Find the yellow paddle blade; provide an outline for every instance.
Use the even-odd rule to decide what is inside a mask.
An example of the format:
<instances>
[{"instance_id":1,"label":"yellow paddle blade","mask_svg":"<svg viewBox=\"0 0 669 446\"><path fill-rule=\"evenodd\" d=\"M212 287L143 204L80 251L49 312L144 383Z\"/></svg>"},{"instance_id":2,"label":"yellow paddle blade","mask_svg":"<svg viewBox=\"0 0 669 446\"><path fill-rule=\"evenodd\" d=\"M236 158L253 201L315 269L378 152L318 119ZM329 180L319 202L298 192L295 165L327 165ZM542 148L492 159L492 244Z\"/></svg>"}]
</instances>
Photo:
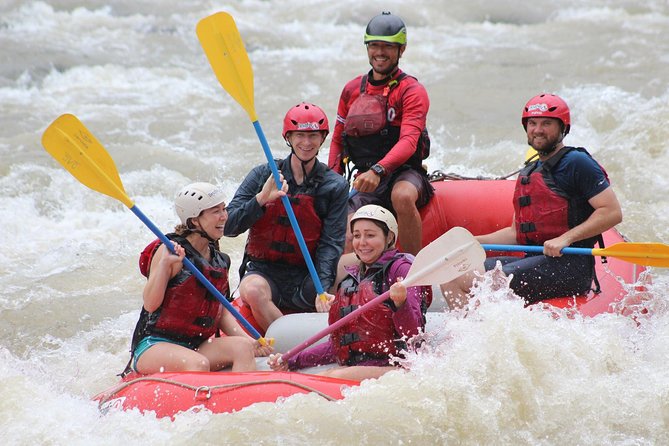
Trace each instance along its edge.
<instances>
[{"instance_id":1,"label":"yellow paddle blade","mask_svg":"<svg viewBox=\"0 0 669 446\"><path fill-rule=\"evenodd\" d=\"M633 263L646 266L669 267L669 246L661 243L648 242L640 243L622 242L603 249L592 249L592 255L615 257Z\"/></svg>"},{"instance_id":2,"label":"yellow paddle blade","mask_svg":"<svg viewBox=\"0 0 669 446\"><path fill-rule=\"evenodd\" d=\"M536 159L537 155L538 157L538 153L534 148L530 147L529 147L525 155L525 162L527 162L531 160L532 159Z\"/></svg>"},{"instance_id":3,"label":"yellow paddle blade","mask_svg":"<svg viewBox=\"0 0 669 446\"><path fill-rule=\"evenodd\" d=\"M131 199L127 196L121 181L114 161L95 137L74 115L64 114L57 118L45 131L42 137L42 144L46 150L55 159L79 181L86 186L111 197L117 199L130 208L134 205Z\"/></svg>"},{"instance_id":4,"label":"yellow paddle blade","mask_svg":"<svg viewBox=\"0 0 669 446\"><path fill-rule=\"evenodd\" d=\"M219 12L200 20L196 27L196 32L201 45L218 80L223 87L247 112L252 122L258 121L254 106L254 83L252 66L234 20L230 14L223 12Z\"/></svg>"}]
</instances>

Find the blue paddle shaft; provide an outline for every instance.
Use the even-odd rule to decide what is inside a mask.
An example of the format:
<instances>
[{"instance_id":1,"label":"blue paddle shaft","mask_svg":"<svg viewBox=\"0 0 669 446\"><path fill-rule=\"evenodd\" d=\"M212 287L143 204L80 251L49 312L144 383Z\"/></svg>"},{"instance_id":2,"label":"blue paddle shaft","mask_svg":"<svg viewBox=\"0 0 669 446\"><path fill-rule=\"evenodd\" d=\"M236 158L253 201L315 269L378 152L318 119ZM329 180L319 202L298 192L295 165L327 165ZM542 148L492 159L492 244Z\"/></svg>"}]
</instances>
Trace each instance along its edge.
<instances>
[{"instance_id":1,"label":"blue paddle shaft","mask_svg":"<svg viewBox=\"0 0 669 446\"><path fill-rule=\"evenodd\" d=\"M318 276L303 236L289 200L288 196L283 196L282 201L290 221L292 228L295 233L297 240L318 295L324 294L323 288ZM253 125L260 140L264 152L274 177L278 190L281 190L282 186L279 172L260 124L257 119Z\"/></svg>"},{"instance_id":2,"label":"blue paddle shaft","mask_svg":"<svg viewBox=\"0 0 669 446\"><path fill-rule=\"evenodd\" d=\"M497 251L518 252L539 253L543 253L543 246L525 245L482 244L481 246L487 251ZM583 255L592 255L592 249L586 248L565 247L560 252L564 254Z\"/></svg>"},{"instance_id":3,"label":"blue paddle shaft","mask_svg":"<svg viewBox=\"0 0 669 446\"><path fill-rule=\"evenodd\" d=\"M255 339L259 339L261 335L232 305L222 294L197 268L188 258L184 258L183 261L184 266L195 275L195 276L224 306ZM141 210L134 205L130 209L160 240L172 253L175 253L173 245L171 241L145 216Z\"/></svg>"}]
</instances>

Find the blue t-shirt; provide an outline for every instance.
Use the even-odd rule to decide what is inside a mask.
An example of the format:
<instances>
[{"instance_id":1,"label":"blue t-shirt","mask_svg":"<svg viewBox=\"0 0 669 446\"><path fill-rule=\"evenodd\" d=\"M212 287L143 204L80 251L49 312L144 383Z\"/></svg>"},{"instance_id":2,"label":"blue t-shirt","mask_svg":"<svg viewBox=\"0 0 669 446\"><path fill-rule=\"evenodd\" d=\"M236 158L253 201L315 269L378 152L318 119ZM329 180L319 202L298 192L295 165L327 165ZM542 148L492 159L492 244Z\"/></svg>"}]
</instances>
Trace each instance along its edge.
<instances>
[{"instance_id":1,"label":"blue t-shirt","mask_svg":"<svg viewBox=\"0 0 669 446\"><path fill-rule=\"evenodd\" d=\"M579 150L572 150L565 154L558 164L551 172L557 186L565 192L571 197L585 201L589 200L603 191L608 188L610 184L601 166L589 155Z\"/></svg>"}]
</instances>

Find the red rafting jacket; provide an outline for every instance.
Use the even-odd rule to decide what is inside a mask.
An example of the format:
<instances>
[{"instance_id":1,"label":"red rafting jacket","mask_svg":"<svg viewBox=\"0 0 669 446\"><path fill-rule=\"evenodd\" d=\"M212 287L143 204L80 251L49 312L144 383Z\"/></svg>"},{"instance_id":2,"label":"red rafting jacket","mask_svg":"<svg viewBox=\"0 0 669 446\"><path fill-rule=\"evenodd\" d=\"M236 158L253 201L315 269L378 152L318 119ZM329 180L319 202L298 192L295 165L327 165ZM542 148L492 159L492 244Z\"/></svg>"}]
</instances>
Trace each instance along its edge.
<instances>
[{"instance_id":1,"label":"red rafting jacket","mask_svg":"<svg viewBox=\"0 0 669 446\"><path fill-rule=\"evenodd\" d=\"M402 71L398 69L393 78L381 85L374 85L368 80L365 90L366 94L373 95L383 95L387 86L401 76L404 77L388 93L388 119L390 126L399 128L399 135L397 143L378 162L383 165L388 173L392 172L407 162L416 152L421 134L426 127L426 118L429 108L429 99L425 88L414 77L403 75ZM342 174L344 170L344 145L343 134L347 116L352 104L360 95L361 75L348 82L341 93L329 156L328 166L336 172Z\"/></svg>"}]
</instances>

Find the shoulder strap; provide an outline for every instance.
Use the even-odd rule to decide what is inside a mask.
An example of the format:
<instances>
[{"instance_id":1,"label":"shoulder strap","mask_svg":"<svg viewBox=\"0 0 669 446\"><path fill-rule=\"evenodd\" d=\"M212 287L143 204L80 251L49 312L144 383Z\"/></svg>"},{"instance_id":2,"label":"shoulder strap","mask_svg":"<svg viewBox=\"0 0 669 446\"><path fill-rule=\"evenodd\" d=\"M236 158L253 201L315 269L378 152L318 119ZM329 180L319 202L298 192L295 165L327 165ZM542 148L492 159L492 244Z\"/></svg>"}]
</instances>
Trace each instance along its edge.
<instances>
[{"instance_id":1,"label":"shoulder strap","mask_svg":"<svg viewBox=\"0 0 669 446\"><path fill-rule=\"evenodd\" d=\"M365 93L366 85L368 77L368 74L364 74L361 78L360 93L361 94Z\"/></svg>"}]
</instances>

